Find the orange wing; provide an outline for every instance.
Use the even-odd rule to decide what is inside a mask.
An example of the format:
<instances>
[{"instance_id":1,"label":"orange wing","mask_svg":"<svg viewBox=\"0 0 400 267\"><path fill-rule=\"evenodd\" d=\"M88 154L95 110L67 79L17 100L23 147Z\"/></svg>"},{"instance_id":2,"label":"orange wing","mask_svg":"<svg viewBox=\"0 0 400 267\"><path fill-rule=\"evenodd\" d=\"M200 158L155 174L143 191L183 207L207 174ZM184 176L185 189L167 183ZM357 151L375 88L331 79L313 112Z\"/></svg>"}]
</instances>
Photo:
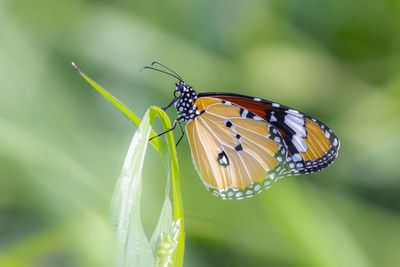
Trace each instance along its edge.
<instances>
[{"instance_id":1,"label":"orange wing","mask_svg":"<svg viewBox=\"0 0 400 267\"><path fill-rule=\"evenodd\" d=\"M186 131L188 135L194 163L205 186L215 194L227 199L240 199L252 196L256 193L260 193L263 188L267 188L287 171L284 160L287 152L282 139L277 130L269 123L260 117L244 118L241 114L242 108L236 105L232 105L216 98L200 97L195 102L196 107L201 111L200 115L186 125Z\"/></svg>"},{"instance_id":2,"label":"orange wing","mask_svg":"<svg viewBox=\"0 0 400 267\"><path fill-rule=\"evenodd\" d=\"M201 93L199 99L212 97L226 104L233 104L243 108L239 111L240 117L249 118L256 116L261 118L276 128L282 138L287 149L286 164L288 171L288 175L296 175L306 173L310 173L321 170L330 165L336 157L340 146L340 142L336 135L328 126L306 114L282 105L258 98L235 94L215 93Z\"/></svg>"}]
</instances>

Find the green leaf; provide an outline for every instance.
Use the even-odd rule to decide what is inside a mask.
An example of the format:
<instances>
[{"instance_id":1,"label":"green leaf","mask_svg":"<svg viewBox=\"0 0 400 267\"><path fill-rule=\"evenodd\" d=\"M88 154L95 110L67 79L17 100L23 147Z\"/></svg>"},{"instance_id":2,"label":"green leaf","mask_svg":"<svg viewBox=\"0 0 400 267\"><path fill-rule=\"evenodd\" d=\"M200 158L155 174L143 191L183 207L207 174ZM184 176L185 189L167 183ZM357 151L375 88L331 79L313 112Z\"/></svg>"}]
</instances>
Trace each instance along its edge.
<instances>
[{"instance_id":1,"label":"green leaf","mask_svg":"<svg viewBox=\"0 0 400 267\"><path fill-rule=\"evenodd\" d=\"M153 266L155 261L153 254L148 241L145 235L141 222L140 209L142 174L143 166L149 137L151 128L149 121L149 112L146 113L139 127L133 137L119 178L113 196L110 212L110 216L117 235L117 240L121 249L116 265L119 266Z\"/></svg>"},{"instance_id":2,"label":"green leaf","mask_svg":"<svg viewBox=\"0 0 400 267\"><path fill-rule=\"evenodd\" d=\"M181 227L179 233L178 240L178 244L175 250L174 257L173 255L175 266L181 266L183 262L184 244L185 233L184 232L183 205L180 186L179 173L175 143L172 131L166 134L169 155L168 170L172 179L173 210L173 218L175 222L179 220ZM153 119L156 117L160 117L162 123L165 130L170 129L171 125L170 121L167 115L164 111L157 107L151 107L150 110L151 111L150 115ZM168 155L164 154L163 158L166 159Z\"/></svg>"},{"instance_id":3,"label":"green leaf","mask_svg":"<svg viewBox=\"0 0 400 267\"><path fill-rule=\"evenodd\" d=\"M158 107L150 107L146 112L142 121L138 117L107 91L86 75L73 63L73 65L86 80L101 94L108 100L129 120L135 125L139 127L133 137L119 178L115 188L111 204L110 212L111 224L117 235L117 239L121 249L117 262L117 266L154 266L156 251L164 251L159 247L165 245L162 240L169 240L170 234L174 232L171 245L168 251L172 255L169 261L174 266L182 266L183 261L184 243L185 236L184 232L183 207L180 186L179 173L175 143L172 131L165 134L167 141L167 145L159 138L152 139L151 143L161 156L168 173L163 206L157 225L149 242L144 233L140 217L140 207L142 172L147 146L149 138L156 135L151 129L155 119L160 118L165 130L171 129L171 123L166 113ZM172 177L172 187L173 205L169 197L171 182Z\"/></svg>"},{"instance_id":4,"label":"green leaf","mask_svg":"<svg viewBox=\"0 0 400 267\"><path fill-rule=\"evenodd\" d=\"M134 126L138 126L141 122L140 118L136 115L124 105L116 98L112 95L105 89L92 79L83 72L80 69L73 61L72 64L75 68L86 81L104 97L113 104L113 106L117 108L117 110L121 112ZM158 152L166 149L165 144L160 138L156 138L151 141L151 143ZM156 132L152 131L150 137L156 136Z\"/></svg>"}]
</instances>

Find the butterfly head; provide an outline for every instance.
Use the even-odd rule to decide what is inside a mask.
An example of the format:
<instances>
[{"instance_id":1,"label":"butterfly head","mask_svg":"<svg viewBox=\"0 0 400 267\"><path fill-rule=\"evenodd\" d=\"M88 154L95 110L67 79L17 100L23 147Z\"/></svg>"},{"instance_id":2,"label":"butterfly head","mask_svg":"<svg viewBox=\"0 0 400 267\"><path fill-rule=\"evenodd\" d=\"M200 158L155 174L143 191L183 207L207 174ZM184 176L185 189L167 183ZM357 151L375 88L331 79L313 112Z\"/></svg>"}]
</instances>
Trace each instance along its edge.
<instances>
[{"instance_id":1,"label":"butterfly head","mask_svg":"<svg viewBox=\"0 0 400 267\"><path fill-rule=\"evenodd\" d=\"M174 104L175 108L179 115L177 121L183 121L187 122L193 119L201 113L198 111L194 103L198 96L195 90L184 82L180 75L171 69L160 63L155 61L149 66L145 66L141 68L141 70L148 69L160 72L176 78L178 81L176 84L176 88L174 92L175 97L172 101L167 107L163 108L165 110ZM161 69L152 66L157 65L161 67Z\"/></svg>"},{"instance_id":2,"label":"butterfly head","mask_svg":"<svg viewBox=\"0 0 400 267\"><path fill-rule=\"evenodd\" d=\"M174 96L177 98L182 98L186 96L187 98L189 95L193 95L193 96L197 94L194 89L183 81L180 81L175 84L176 86L174 93Z\"/></svg>"},{"instance_id":3,"label":"butterfly head","mask_svg":"<svg viewBox=\"0 0 400 267\"><path fill-rule=\"evenodd\" d=\"M179 97L184 91L186 91L189 86L184 81L180 81L175 84L176 86L175 91L174 93L175 97Z\"/></svg>"}]
</instances>

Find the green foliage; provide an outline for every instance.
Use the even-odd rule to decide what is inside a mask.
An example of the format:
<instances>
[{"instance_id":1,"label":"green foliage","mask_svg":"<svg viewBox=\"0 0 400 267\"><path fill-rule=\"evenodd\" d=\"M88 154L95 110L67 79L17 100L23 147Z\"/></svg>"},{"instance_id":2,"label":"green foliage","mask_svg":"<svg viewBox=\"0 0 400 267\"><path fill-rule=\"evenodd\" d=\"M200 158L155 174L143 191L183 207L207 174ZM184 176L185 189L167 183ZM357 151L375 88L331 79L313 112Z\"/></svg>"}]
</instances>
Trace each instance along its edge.
<instances>
[{"instance_id":1,"label":"green foliage","mask_svg":"<svg viewBox=\"0 0 400 267\"><path fill-rule=\"evenodd\" d=\"M70 62L76 60L93 75L141 119L150 105L164 106L171 101L175 87L170 77L153 72L138 72L142 66L156 60L171 67L199 92L218 91L239 93L268 99L304 111L326 123L337 133L342 142L338 158L332 166L316 174L285 178L255 198L241 201L222 201L205 190L193 166L187 139L183 139L177 150L185 211L185 266L397 266L400 260L400 167L398 163L400 147L400 6L397 0L363 0L345 1L323 0L174 1L2 0L0 4L0 208L0 266L18 266L99 267L112 266L117 247L108 223L109 205L127 148L140 121L133 118L125 120L71 69ZM158 241L150 238L157 226L165 197L167 167L154 168L167 162L156 148L163 147L169 152L167 142L156 144L171 137L165 136L151 141L143 166L141 213L142 224L153 252ZM164 127L160 122L151 127L160 133ZM172 119L175 113L172 109L167 112ZM169 230L168 218L163 225Z\"/></svg>"},{"instance_id":2,"label":"green foliage","mask_svg":"<svg viewBox=\"0 0 400 267\"><path fill-rule=\"evenodd\" d=\"M167 137L168 152L164 142L159 138L152 139L153 146L162 156L164 165L168 170L164 201L159 219L149 243L142 226L140 207L142 189L142 171L149 138L156 135L151 129L156 117L160 117L165 130L172 128L169 118L160 108L152 107L146 112L142 121L133 113L108 92L85 74L73 63L73 65L88 82L134 124L139 126L132 139L121 173L114 190L110 211L111 222L114 228L120 248L116 262L116 266L153 266L156 262L158 266L181 266L183 259L184 241L183 208L181 197L179 175L175 146L172 132L166 133ZM171 176L173 187L173 208L169 197Z\"/></svg>"}]
</instances>

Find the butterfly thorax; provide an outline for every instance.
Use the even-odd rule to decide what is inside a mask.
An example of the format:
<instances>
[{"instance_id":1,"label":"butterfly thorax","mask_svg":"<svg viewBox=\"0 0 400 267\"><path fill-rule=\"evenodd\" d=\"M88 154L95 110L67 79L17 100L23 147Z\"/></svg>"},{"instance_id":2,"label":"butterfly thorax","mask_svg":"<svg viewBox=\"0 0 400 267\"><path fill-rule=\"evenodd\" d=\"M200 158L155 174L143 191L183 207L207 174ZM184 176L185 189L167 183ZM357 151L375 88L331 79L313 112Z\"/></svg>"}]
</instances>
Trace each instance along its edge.
<instances>
[{"instance_id":1,"label":"butterfly thorax","mask_svg":"<svg viewBox=\"0 0 400 267\"><path fill-rule=\"evenodd\" d=\"M183 81L176 83L176 87L175 92L176 101L174 105L176 110L179 114L177 120L182 121L188 122L192 120L197 116L201 114L201 113L197 108L195 104L194 104L198 96L197 92Z\"/></svg>"}]
</instances>

